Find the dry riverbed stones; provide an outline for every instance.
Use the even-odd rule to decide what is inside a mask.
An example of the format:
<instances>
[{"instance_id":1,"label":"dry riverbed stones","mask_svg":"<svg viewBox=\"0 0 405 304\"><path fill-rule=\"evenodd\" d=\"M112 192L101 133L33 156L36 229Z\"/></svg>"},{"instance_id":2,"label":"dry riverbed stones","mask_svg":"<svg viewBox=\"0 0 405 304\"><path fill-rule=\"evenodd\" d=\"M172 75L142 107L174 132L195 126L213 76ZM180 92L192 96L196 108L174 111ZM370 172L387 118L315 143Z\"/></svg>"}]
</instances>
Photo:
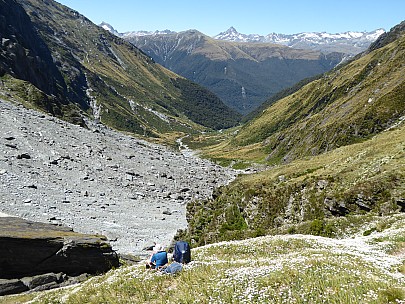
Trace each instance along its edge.
<instances>
[{"instance_id":1,"label":"dry riverbed stones","mask_svg":"<svg viewBox=\"0 0 405 304\"><path fill-rule=\"evenodd\" d=\"M154 241L168 245L177 230L186 227L185 205L191 200L209 197L214 188L227 183L235 177L238 172L218 166L195 156L188 150L184 153L116 132L101 125L88 122L88 129L67 123L56 118L4 101L0 101L0 211L27 219L72 227L76 232L107 235L114 249L120 253L143 254L142 248Z\"/></svg>"}]
</instances>

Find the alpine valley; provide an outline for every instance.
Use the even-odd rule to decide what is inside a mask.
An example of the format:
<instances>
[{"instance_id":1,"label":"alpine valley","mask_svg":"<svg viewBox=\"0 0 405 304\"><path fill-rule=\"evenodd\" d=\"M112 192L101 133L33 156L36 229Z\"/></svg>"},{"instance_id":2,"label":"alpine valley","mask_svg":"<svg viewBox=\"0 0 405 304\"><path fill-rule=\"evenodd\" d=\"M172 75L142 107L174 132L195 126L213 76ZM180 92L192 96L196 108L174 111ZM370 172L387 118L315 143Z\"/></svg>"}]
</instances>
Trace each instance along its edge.
<instances>
[{"instance_id":1,"label":"alpine valley","mask_svg":"<svg viewBox=\"0 0 405 304\"><path fill-rule=\"evenodd\" d=\"M52 0L0 0L0 303L301 303L361 303L374 304L405 303L405 20L386 32L328 34L322 33L265 36L240 34L233 28L213 38L198 31L120 34L105 24L98 26L79 13ZM144 268L154 242L170 247L179 238L192 246L191 262L174 275ZM93 276L74 270L71 279L67 268L84 269ZM102 266L89 271L87 266Z\"/></svg>"},{"instance_id":2,"label":"alpine valley","mask_svg":"<svg viewBox=\"0 0 405 304\"><path fill-rule=\"evenodd\" d=\"M384 34L363 53L344 65L303 86L277 101L222 142L206 150L206 155L223 163L238 165L251 162L267 164L269 168L260 173L242 176L228 186L218 190L213 199L188 205L189 215L189 237L201 244L211 242L271 233L293 232L312 233L328 236L336 236L342 233L331 218L367 213L376 214L392 214L405 211L405 124L405 42L405 21Z\"/></svg>"},{"instance_id":3,"label":"alpine valley","mask_svg":"<svg viewBox=\"0 0 405 304\"><path fill-rule=\"evenodd\" d=\"M353 32L333 35L325 33L305 33L293 35L271 34L264 36L239 34L233 26L225 32L219 34L212 38L196 30L191 30L177 33L169 30L152 32L140 31L128 32L120 34L110 24L102 23L102 27L134 44L156 61L171 70L205 87L216 94L229 106L243 114L247 114L261 105L266 99L306 78L315 76L329 70L349 57L365 50L385 30L379 30L369 33Z\"/></svg>"}]
</instances>

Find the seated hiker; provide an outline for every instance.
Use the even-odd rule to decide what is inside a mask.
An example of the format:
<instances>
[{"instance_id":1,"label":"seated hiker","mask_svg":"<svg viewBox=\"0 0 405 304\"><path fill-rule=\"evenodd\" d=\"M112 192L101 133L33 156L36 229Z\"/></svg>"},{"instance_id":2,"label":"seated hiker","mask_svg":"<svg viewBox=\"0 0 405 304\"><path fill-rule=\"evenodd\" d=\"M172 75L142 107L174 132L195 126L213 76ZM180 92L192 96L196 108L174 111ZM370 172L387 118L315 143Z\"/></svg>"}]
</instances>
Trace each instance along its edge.
<instances>
[{"instance_id":1,"label":"seated hiker","mask_svg":"<svg viewBox=\"0 0 405 304\"><path fill-rule=\"evenodd\" d=\"M153 253L150 259L147 263L146 268L158 269L162 267L168 263L167 252L164 250L164 246L160 245L161 244L156 244L153 248Z\"/></svg>"}]
</instances>

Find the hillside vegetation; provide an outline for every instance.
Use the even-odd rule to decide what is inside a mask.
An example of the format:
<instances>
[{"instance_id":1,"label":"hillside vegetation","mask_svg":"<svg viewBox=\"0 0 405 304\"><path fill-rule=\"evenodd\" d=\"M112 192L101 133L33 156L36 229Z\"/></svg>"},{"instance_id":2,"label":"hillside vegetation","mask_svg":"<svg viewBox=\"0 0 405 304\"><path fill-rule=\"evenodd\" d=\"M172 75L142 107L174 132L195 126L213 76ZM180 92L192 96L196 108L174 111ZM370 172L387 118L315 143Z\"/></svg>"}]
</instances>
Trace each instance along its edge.
<instances>
[{"instance_id":1,"label":"hillside vegetation","mask_svg":"<svg viewBox=\"0 0 405 304\"><path fill-rule=\"evenodd\" d=\"M92 278L80 285L47 292L5 297L0 298L1 304L16 303L179 303L365 303L405 303L404 279L405 267L403 261L404 253L405 219L403 215L391 217L358 217L357 222L347 229L348 237L337 239L299 235L262 237L241 241L223 242L192 249L192 262L184 267L181 273L174 275L166 275L146 270L143 263L133 266L125 266L101 276ZM371 228L375 228L371 234L362 235Z\"/></svg>"},{"instance_id":2,"label":"hillside vegetation","mask_svg":"<svg viewBox=\"0 0 405 304\"><path fill-rule=\"evenodd\" d=\"M74 122L79 122L83 116L100 121L105 124L116 129L153 137L158 137L169 132L192 132L206 129L225 128L237 124L240 115L226 107L215 95L169 71L158 64L134 46L102 29L80 14L54 1L14 1L6 0L2 2L5 12L10 11L18 12L18 18L5 17L8 23L4 25L8 32L3 32L2 36L7 43L3 46L3 50L10 60L2 67L0 75L4 77L2 91L7 92L4 96L19 101L24 101L29 106L39 108ZM22 73L24 69L42 71L48 78L41 79L34 73ZM199 99L186 99L187 93L194 90L198 91ZM202 115L208 117L203 121L193 122L194 118ZM21 27L16 20L25 20ZM186 103L188 112L183 111ZM216 111L216 115L211 115L212 111ZM175 85L180 82L183 86Z\"/></svg>"},{"instance_id":3,"label":"hillside vegetation","mask_svg":"<svg viewBox=\"0 0 405 304\"><path fill-rule=\"evenodd\" d=\"M405 127L403 123L405 114L404 57L405 42L402 24L393 30L397 39L381 38L387 41L350 63L310 83L266 109L263 114L232 134L226 134L231 138L206 150L206 154L223 163L260 161L269 168L256 174L242 175L229 185L219 189L212 199L194 202L188 205L188 230L179 235L201 245L219 241L246 238L260 235L297 232L328 236L340 236L341 230L329 223L329 218L367 213L387 215L405 211ZM398 27L402 29L402 34L398 35Z\"/></svg>"},{"instance_id":4,"label":"hillside vegetation","mask_svg":"<svg viewBox=\"0 0 405 304\"><path fill-rule=\"evenodd\" d=\"M237 135L211 151L210 156L214 158L241 158L248 159L253 158L257 161L266 161L273 164L289 162L295 159L318 154L333 150L338 147L364 141L395 124L405 115L405 86L404 82L405 66L405 36L403 30L397 39L365 54L347 65L326 74L321 78L306 85L299 90L277 102L263 111L261 115L244 126Z\"/></svg>"},{"instance_id":5,"label":"hillside vegetation","mask_svg":"<svg viewBox=\"0 0 405 304\"><path fill-rule=\"evenodd\" d=\"M389 214L405 210L405 125L381 134L366 142L343 147L318 156L295 161L289 164L276 166L256 174L242 175L230 185L218 189L213 199L205 201L196 201L187 205L189 226L186 237L200 245L217 241L244 238L265 234L290 233L296 232L332 236L340 235L340 228L329 225L327 218L371 212L377 214ZM303 225L290 229L290 225L299 223Z\"/></svg>"}]
</instances>

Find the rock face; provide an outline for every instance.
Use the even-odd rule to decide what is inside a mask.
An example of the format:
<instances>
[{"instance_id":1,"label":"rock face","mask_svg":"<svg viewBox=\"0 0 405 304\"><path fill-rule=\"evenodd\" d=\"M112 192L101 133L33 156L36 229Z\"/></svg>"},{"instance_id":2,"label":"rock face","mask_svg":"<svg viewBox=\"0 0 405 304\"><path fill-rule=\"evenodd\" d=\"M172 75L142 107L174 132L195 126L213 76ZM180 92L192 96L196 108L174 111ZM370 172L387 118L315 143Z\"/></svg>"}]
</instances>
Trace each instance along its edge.
<instances>
[{"instance_id":1,"label":"rock face","mask_svg":"<svg viewBox=\"0 0 405 304\"><path fill-rule=\"evenodd\" d=\"M74 232L70 229L59 227L53 225L29 221L13 217L0 217L0 279L16 279L48 273L57 273L61 272L70 276L76 276L84 273L95 274L107 271L113 267L119 266L118 256L117 255L103 236L89 235L81 234ZM42 285L37 283L30 281L34 285ZM50 282L45 279L45 284Z\"/></svg>"},{"instance_id":2,"label":"rock face","mask_svg":"<svg viewBox=\"0 0 405 304\"><path fill-rule=\"evenodd\" d=\"M47 94L53 94L57 96L66 94L66 86L60 73L54 65L50 50L35 30L31 22L29 17L21 6L14 1L8 0L0 1L0 77L7 73L17 78L29 81Z\"/></svg>"},{"instance_id":3,"label":"rock face","mask_svg":"<svg viewBox=\"0 0 405 304\"><path fill-rule=\"evenodd\" d=\"M5 279L0 279L0 296L24 292L29 290L29 289L21 280L17 279L13 279L9 280Z\"/></svg>"}]
</instances>

